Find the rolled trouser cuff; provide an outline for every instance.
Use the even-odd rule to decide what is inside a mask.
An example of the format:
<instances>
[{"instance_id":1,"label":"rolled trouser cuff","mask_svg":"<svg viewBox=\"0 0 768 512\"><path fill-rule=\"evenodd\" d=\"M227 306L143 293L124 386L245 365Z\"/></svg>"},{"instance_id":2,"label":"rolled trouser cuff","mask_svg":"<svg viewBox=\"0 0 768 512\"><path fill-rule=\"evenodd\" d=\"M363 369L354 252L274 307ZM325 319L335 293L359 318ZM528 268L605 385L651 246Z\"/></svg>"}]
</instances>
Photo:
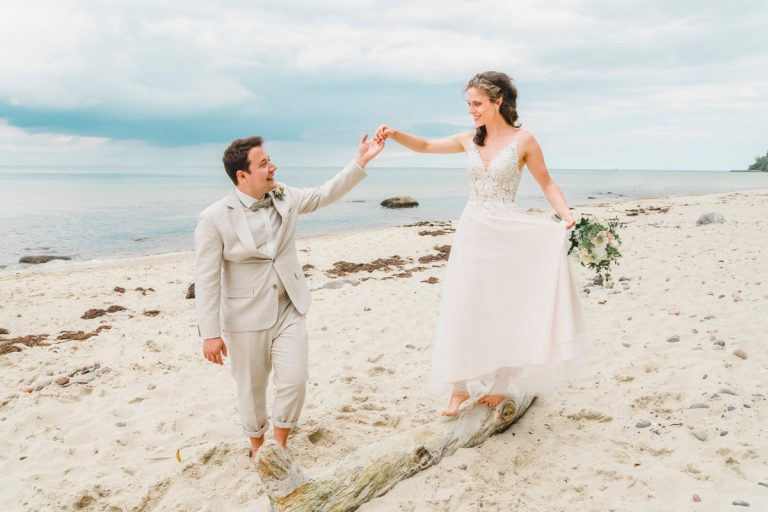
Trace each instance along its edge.
<instances>
[{"instance_id":1,"label":"rolled trouser cuff","mask_svg":"<svg viewBox=\"0 0 768 512\"><path fill-rule=\"evenodd\" d=\"M293 429L298 421L282 421L273 419L272 424L276 427L286 429Z\"/></svg>"},{"instance_id":2,"label":"rolled trouser cuff","mask_svg":"<svg viewBox=\"0 0 768 512\"><path fill-rule=\"evenodd\" d=\"M257 430L253 431L247 429L245 425L243 425L243 431L248 437L257 438L263 437L264 434L268 428L269 424L270 423L266 422Z\"/></svg>"}]
</instances>

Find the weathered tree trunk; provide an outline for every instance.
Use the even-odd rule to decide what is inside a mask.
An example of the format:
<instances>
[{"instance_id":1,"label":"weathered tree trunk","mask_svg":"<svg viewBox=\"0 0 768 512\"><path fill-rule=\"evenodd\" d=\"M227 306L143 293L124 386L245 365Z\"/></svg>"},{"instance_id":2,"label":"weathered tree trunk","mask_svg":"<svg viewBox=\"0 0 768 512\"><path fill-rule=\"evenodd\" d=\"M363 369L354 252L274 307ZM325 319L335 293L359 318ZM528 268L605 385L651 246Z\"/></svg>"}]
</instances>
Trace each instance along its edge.
<instances>
[{"instance_id":1,"label":"weathered tree trunk","mask_svg":"<svg viewBox=\"0 0 768 512\"><path fill-rule=\"evenodd\" d=\"M444 457L451 455L460 448L477 446L492 435L503 431L523 415L534 399L530 396L520 396L512 399L493 409L477 404L467 408L454 418L442 419L366 446L351 454L335 465L308 478L293 461L287 451L273 441L266 442L259 451L257 462L258 473L276 510L280 512L300 511L327 512L352 511L371 499L384 494L402 480L437 463Z\"/></svg>"}]
</instances>

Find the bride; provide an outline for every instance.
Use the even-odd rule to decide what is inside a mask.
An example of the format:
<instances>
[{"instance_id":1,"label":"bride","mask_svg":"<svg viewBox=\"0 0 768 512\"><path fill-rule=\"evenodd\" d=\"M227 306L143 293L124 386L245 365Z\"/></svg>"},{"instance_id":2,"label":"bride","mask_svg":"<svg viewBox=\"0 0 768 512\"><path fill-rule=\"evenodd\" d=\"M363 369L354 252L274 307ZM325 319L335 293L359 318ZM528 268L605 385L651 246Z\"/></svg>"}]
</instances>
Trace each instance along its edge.
<instances>
[{"instance_id":1,"label":"bride","mask_svg":"<svg viewBox=\"0 0 768 512\"><path fill-rule=\"evenodd\" d=\"M477 390L481 395L478 402L493 408L513 393L539 393L553 388L563 375L564 366L577 360L584 321L567 254L568 233L575 223L562 192L549 175L541 149L534 136L520 127L516 107L517 91L510 77L503 73L490 71L474 75L465 88L467 103L477 129L430 141L383 125L376 131L377 142L389 138L411 150L424 153L466 153L470 189L469 198L458 222L445 276L429 386L436 390L452 392L449 404L442 415L455 416L461 404ZM524 165L526 166L561 219L557 222L520 213L514 204Z\"/></svg>"}]
</instances>

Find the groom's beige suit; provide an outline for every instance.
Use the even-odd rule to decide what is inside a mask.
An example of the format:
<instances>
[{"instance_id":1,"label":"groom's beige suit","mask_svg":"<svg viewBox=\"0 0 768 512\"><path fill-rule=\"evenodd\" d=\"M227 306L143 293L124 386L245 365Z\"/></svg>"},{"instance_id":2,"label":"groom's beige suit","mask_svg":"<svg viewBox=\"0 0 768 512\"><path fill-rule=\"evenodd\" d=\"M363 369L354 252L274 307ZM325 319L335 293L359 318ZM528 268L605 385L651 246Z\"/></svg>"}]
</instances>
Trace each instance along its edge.
<instances>
[{"instance_id":1,"label":"groom's beige suit","mask_svg":"<svg viewBox=\"0 0 768 512\"><path fill-rule=\"evenodd\" d=\"M195 272L196 307L200 334L203 339L222 337L228 348L232 374L237 384L242 424L247 436L260 437L267 428L266 389L270 369L274 369L275 396L272 413L273 424L284 429L293 427L299 416L303 403L307 378L307 332L305 315L310 305L310 295L295 247L295 232L298 215L311 212L337 201L368 175L353 159L342 171L319 187L303 189L285 187L282 200L271 191L272 205L254 213L245 201L247 197L235 190L203 211L199 216L195 236L196 257Z\"/></svg>"}]
</instances>

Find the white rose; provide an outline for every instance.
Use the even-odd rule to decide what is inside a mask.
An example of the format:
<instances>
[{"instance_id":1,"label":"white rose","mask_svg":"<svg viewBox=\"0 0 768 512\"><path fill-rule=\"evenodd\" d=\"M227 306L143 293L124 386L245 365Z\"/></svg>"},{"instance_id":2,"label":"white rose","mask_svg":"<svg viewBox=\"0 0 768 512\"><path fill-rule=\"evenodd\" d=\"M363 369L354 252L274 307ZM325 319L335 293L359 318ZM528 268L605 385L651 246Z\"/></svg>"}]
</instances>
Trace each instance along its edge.
<instances>
[{"instance_id":1,"label":"white rose","mask_svg":"<svg viewBox=\"0 0 768 512\"><path fill-rule=\"evenodd\" d=\"M595 263L598 263L602 261L607 260L608 257L605 245L601 247L596 247L593 251L593 257L595 261Z\"/></svg>"},{"instance_id":2,"label":"white rose","mask_svg":"<svg viewBox=\"0 0 768 512\"><path fill-rule=\"evenodd\" d=\"M603 249L607 246L609 242L607 234L609 234L605 231L600 231L602 232L598 232L592 240L592 242L596 249Z\"/></svg>"}]
</instances>

